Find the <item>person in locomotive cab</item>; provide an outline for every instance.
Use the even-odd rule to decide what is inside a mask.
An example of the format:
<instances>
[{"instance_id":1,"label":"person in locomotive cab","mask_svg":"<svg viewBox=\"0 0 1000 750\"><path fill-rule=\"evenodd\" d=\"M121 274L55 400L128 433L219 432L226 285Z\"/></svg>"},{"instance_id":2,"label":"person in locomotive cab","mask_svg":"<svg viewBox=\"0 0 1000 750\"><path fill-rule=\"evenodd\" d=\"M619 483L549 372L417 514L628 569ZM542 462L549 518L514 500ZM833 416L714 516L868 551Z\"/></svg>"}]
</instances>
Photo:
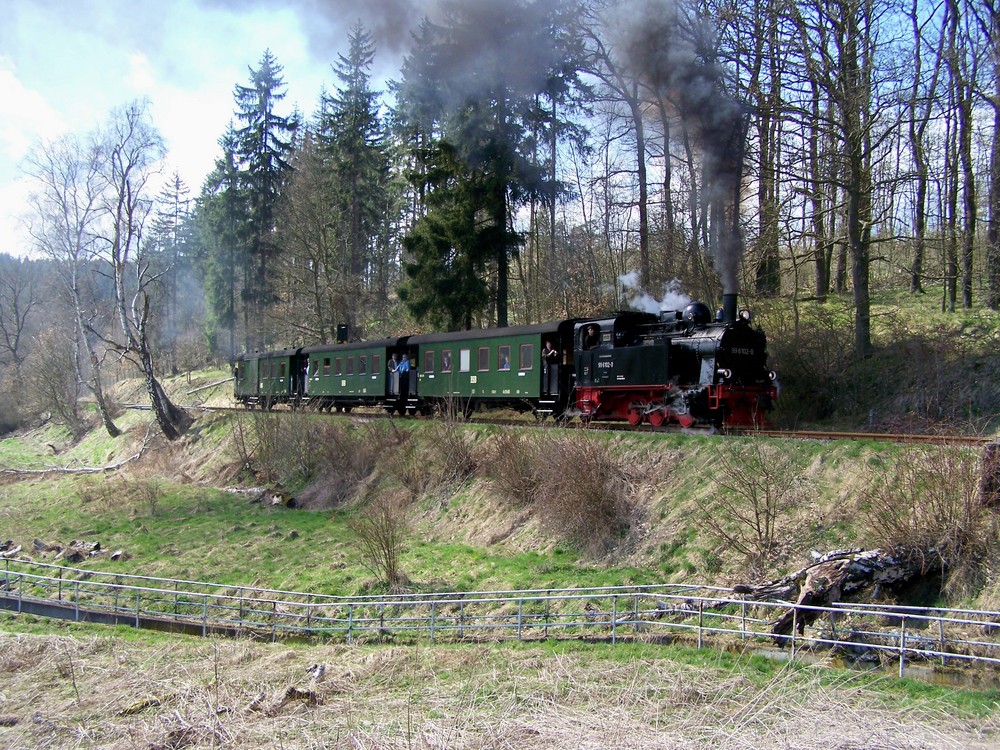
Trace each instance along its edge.
<instances>
[{"instance_id":1,"label":"person in locomotive cab","mask_svg":"<svg viewBox=\"0 0 1000 750\"><path fill-rule=\"evenodd\" d=\"M544 391L550 394L555 392L558 375L559 353L552 345L551 340L546 340L542 350L541 355L543 366L543 377Z\"/></svg>"},{"instance_id":2,"label":"person in locomotive cab","mask_svg":"<svg viewBox=\"0 0 1000 750\"><path fill-rule=\"evenodd\" d=\"M589 324L585 330L582 340L582 348L586 350L596 348L600 342L599 328L594 324Z\"/></svg>"}]
</instances>

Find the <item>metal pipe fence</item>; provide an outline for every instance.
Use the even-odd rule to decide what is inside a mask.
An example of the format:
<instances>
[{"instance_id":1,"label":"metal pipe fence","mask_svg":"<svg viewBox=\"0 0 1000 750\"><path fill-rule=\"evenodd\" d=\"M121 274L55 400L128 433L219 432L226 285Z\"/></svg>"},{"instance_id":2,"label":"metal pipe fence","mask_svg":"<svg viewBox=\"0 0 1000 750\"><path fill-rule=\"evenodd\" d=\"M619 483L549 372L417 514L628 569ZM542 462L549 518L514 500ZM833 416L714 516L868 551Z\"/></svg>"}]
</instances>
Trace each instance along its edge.
<instances>
[{"instance_id":1,"label":"metal pipe fence","mask_svg":"<svg viewBox=\"0 0 1000 750\"><path fill-rule=\"evenodd\" d=\"M586 639L624 642L686 639L699 647L767 644L783 648L791 655L834 652L849 660L882 664L897 662L901 678L909 664L917 662L933 666L966 663L1000 666L1000 612L954 609L846 604L823 607L746 600L726 589L702 586L670 585L358 596L337 596L83 570L18 559L6 559L0 580L0 596L6 609L35 612L68 619L108 621L140 627L175 628L204 635L219 633L274 639L296 637L339 640L349 643L387 640L438 643L492 640ZM770 631L775 620L792 610L792 631L778 637Z\"/></svg>"}]
</instances>

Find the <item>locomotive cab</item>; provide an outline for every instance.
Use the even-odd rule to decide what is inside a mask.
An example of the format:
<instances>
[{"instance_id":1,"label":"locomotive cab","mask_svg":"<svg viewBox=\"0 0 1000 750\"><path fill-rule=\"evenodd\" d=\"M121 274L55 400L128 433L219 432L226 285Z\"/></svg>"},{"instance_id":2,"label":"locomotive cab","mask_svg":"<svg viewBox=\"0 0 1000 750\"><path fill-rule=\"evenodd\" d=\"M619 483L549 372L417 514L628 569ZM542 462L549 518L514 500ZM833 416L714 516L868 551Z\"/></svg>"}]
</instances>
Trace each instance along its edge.
<instances>
[{"instance_id":1,"label":"locomotive cab","mask_svg":"<svg viewBox=\"0 0 1000 750\"><path fill-rule=\"evenodd\" d=\"M637 351L648 343L648 331L657 324L657 317L647 313L626 312L611 318L576 322L574 335L577 386L610 385L618 383L633 382L634 378L645 379L651 382L667 373L665 361L654 367L648 365L648 358Z\"/></svg>"}]
</instances>

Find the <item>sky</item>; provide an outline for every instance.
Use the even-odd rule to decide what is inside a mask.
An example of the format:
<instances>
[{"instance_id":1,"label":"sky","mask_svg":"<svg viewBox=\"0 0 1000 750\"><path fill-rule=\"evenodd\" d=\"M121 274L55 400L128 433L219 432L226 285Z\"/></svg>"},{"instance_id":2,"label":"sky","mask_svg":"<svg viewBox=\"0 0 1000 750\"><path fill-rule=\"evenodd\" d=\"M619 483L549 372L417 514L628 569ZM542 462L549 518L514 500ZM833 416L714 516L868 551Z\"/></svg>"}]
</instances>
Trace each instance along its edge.
<instances>
[{"instance_id":1,"label":"sky","mask_svg":"<svg viewBox=\"0 0 1000 750\"><path fill-rule=\"evenodd\" d=\"M347 50L347 31L359 20L374 33L377 48L374 75L379 81L396 77L410 31L433 6L421 0L282 0L0 0L0 253L26 255L31 246L19 219L26 211L30 183L20 170L24 159L38 143L71 132L85 134L105 121L112 110L144 96L150 100L152 117L169 150L163 174L179 173L194 198L219 153L218 140L234 115L233 87L248 83L250 68L256 67L267 48L284 69L288 112L294 105L310 116L324 86L332 91L337 83L330 65Z\"/></svg>"}]
</instances>

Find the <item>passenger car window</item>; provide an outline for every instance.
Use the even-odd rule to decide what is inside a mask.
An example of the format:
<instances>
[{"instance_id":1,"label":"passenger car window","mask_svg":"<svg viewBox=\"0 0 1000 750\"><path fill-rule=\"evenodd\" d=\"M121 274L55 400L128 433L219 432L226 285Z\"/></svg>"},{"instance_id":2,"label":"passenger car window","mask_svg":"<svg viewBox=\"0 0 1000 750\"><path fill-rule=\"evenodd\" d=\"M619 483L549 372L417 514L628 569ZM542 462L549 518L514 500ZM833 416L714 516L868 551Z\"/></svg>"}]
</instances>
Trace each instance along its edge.
<instances>
[{"instance_id":1,"label":"passenger car window","mask_svg":"<svg viewBox=\"0 0 1000 750\"><path fill-rule=\"evenodd\" d=\"M521 344L519 348L519 370L529 370L533 368L533 344Z\"/></svg>"}]
</instances>

